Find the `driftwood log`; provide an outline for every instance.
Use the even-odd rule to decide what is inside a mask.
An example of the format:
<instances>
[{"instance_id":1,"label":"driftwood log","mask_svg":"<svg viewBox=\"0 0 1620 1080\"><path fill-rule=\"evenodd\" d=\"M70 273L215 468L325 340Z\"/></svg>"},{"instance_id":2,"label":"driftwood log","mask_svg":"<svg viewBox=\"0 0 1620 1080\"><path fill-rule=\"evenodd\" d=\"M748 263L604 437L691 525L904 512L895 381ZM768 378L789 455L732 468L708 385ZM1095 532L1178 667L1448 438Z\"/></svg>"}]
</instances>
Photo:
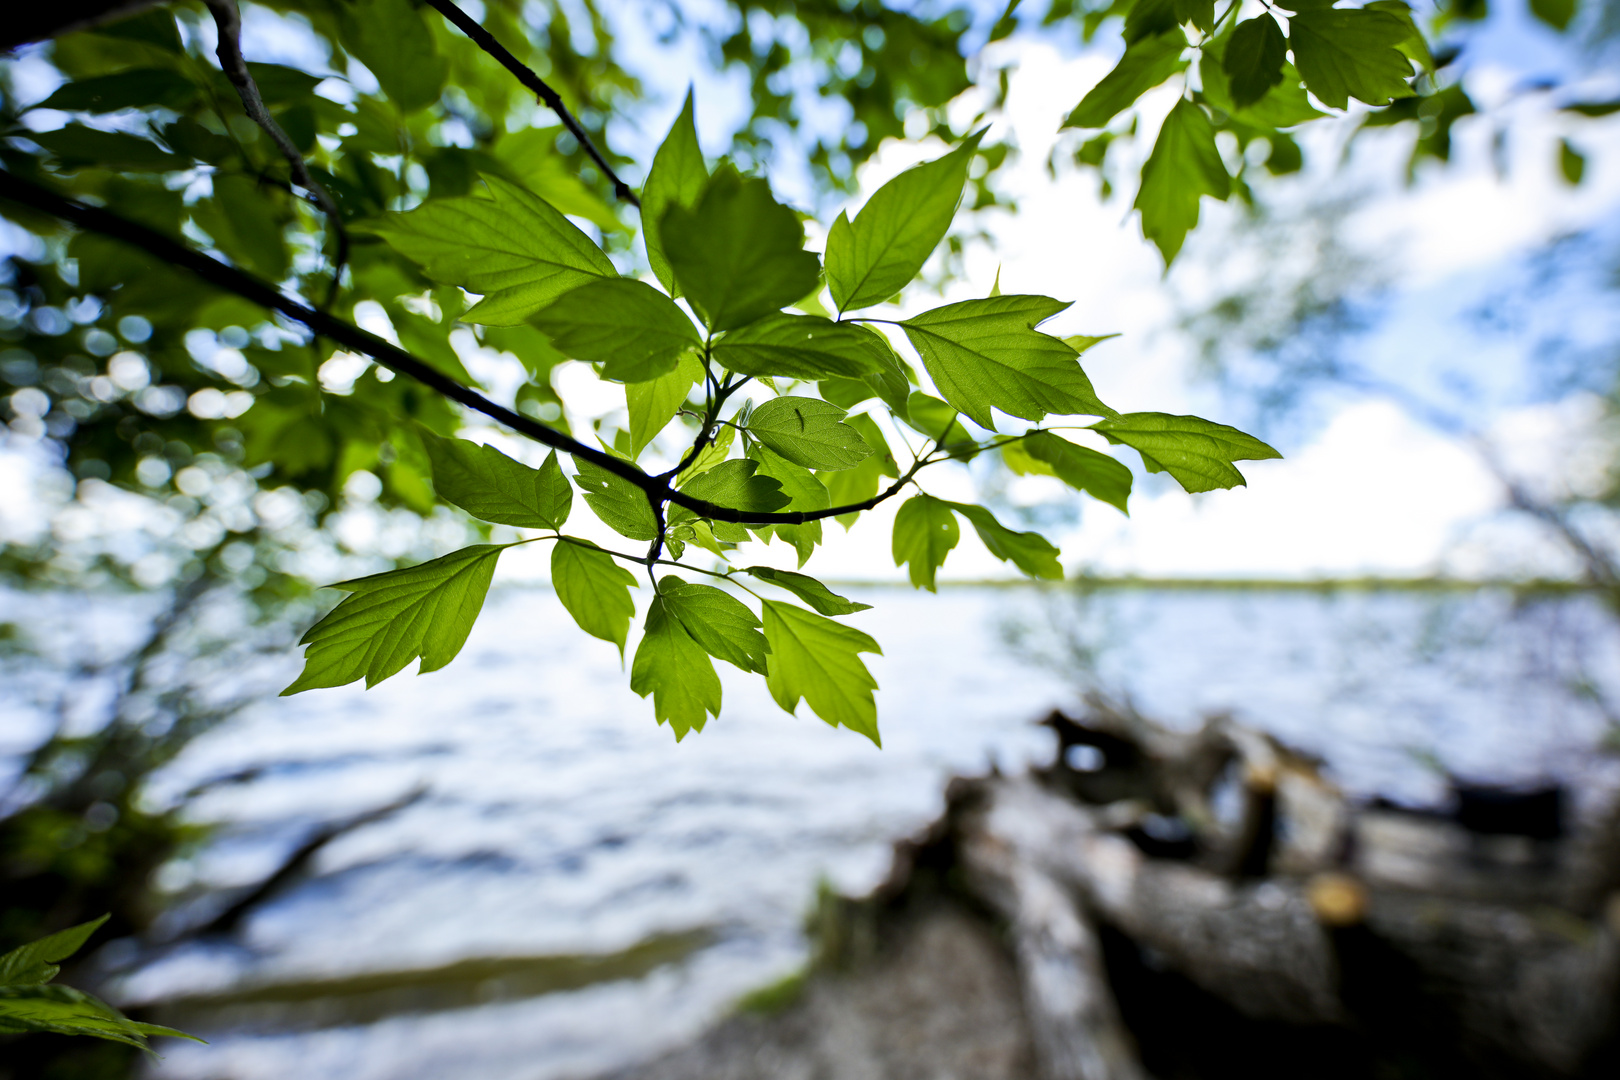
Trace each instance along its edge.
<instances>
[{"instance_id":1,"label":"driftwood log","mask_svg":"<svg viewBox=\"0 0 1620 1080\"><path fill-rule=\"evenodd\" d=\"M919 837L897 844L889 879L863 901L825 897L816 921L817 955L802 1002L780 1018L730 1020L718 1039L628 1074L641 1080L802 1075L834 1080L1003 1076L1018 1060L1002 1047L1002 1068L966 1068L967 1022L953 1019L951 1050L849 1059L815 1018L857 1011L870 1022L872 991L916 959L917 929L976 910L999 932L1008 961L1004 974L979 978L952 964L953 992L941 973L924 977L913 1010L943 1009L961 1018L966 985L1015 985L1021 1022L980 1025L1024 1039L1030 1074L1048 1080L1175 1080L1185 1077L1566 1080L1620 1077L1620 897L1615 891L1620 809L1602 813L1559 839L1561 795L1474 792L1471 814L1353 805L1326 780L1315 762L1222 717L1191 733L1176 733L1099 699L1081 722L1055 714L1045 721L1059 739L1055 763L1025 776L954 780L944 815ZM920 1022L913 1016L888 1035L875 1029L862 1037L870 1046L905 1045ZM747 1064L768 1060L798 1063L785 1073Z\"/></svg>"}]
</instances>

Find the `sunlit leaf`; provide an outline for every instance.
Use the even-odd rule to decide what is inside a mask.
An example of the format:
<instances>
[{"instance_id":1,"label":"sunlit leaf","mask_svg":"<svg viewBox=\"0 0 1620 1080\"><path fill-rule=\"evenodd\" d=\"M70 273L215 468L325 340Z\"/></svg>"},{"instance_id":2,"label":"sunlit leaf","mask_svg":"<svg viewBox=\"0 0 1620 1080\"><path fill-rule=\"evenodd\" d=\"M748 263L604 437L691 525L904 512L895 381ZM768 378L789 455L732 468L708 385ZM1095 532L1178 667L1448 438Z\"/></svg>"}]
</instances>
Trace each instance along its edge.
<instances>
[{"instance_id":1,"label":"sunlit leaf","mask_svg":"<svg viewBox=\"0 0 1620 1080\"><path fill-rule=\"evenodd\" d=\"M1230 194L1230 179L1215 143L1213 126L1202 108L1184 98L1175 105L1163 123L1153 149L1142 170L1140 187L1133 206L1141 212L1144 235L1158 246L1168 265L1182 247L1186 234L1198 224L1200 198L1206 195L1223 200Z\"/></svg>"},{"instance_id":2,"label":"sunlit leaf","mask_svg":"<svg viewBox=\"0 0 1620 1080\"><path fill-rule=\"evenodd\" d=\"M1323 7L1299 12L1290 17L1290 44L1298 70L1310 92L1331 108L1346 109L1350 96L1375 106L1412 93L1407 82L1413 74L1410 59L1397 48L1406 42L1411 32L1407 21L1387 11Z\"/></svg>"},{"instance_id":3,"label":"sunlit leaf","mask_svg":"<svg viewBox=\"0 0 1620 1080\"><path fill-rule=\"evenodd\" d=\"M440 497L485 521L528 528L560 529L566 521L572 505L572 491L553 450L538 470L511 459L494 447L457 439L444 439L424 429L419 433L432 463L434 488Z\"/></svg>"},{"instance_id":4,"label":"sunlit leaf","mask_svg":"<svg viewBox=\"0 0 1620 1080\"><path fill-rule=\"evenodd\" d=\"M1082 99L1062 125L1066 128L1103 128L1115 116L1132 105L1143 94L1187 66L1181 56L1187 45L1185 33L1178 27L1161 34L1139 40L1130 45L1117 65Z\"/></svg>"},{"instance_id":5,"label":"sunlit leaf","mask_svg":"<svg viewBox=\"0 0 1620 1080\"><path fill-rule=\"evenodd\" d=\"M853 378L881 370L887 359L884 353L887 345L871 331L860 326L808 315L773 314L725 335L713 346L714 361L724 368L751 376L782 377L811 380L839 377Z\"/></svg>"},{"instance_id":6,"label":"sunlit leaf","mask_svg":"<svg viewBox=\"0 0 1620 1080\"><path fill-rule=\"evenodd\" d=\"M819 399L787 396L769 399L753 411L747 425L749 432L774 451L797 465L820 470L849 469L871 454L872 450L853 427L844 423L846 411Z\"/></svg>"},{"instance_id":7,"label":"sunlit leaf","mask_svg":"<svg viewBox=\"0 0 1620 1080\"><path fill-rule=\"evenodd\" d=\"M651 541L657 536L657 519L644 491L640 487L600 466L580 458L575 458L577 473L575 481L584 492L587 505L606 524L620 534L634 540Z\"/></svg>"},{"instance_id":8,"label":"sunlit leaf","mask_svg":"<svg viewBox=\"0 0 1620 1080\"><path fill-rule=\"evenodd\" d=\"M304 673L282 692L283 696L314 688L339 686L364 678L368 688L402 670L411 660L421 657L420 674L444 668L460 651L483 604L499 555L508 545L474 545L422 564L332 585L350 594L304 635L300 643L306 646Z\"/></svg>"},{"instance_id":9,"label":"sunlit leaf","mask_svg":"<svg viewBox=\"0 0 1620 1080\"><path fill-rule=\"evenodd\" d=\"M691 352L681 354L675 369L653 380L626 384L626 397L630 424L631 458L637 458L645 447L664 429L686 402L693 388L704 376L702 364Z\"/></svg>"},{"instance_id":10,"label":"sunlit leaf","mask_svg":"<svg viewBox=\"0 0 1620 1080\"><path fill-rule=\"evenodd\" d=\"M942 566L948 554L959 542L960 530L950 504L925 494L918 494L901 505L894 519L891 548L896 567L909 564L909 576L913 586L936 591L936 571Z\"/></svg>"},{"instance_id":11,"label":"sunlit leaf","mask_svg":"<svg viewBox=\"0 0 1620 1080\"><path fill-rule=\"evenodd\" d=\"M833 592L815 578L799 573L761 566L744 567L743 572L793 593L823 615L845 615L870 609L871 605L853 601Z\"/></svg>"},{"instance_id":12,"label":"sunlit leaf","mask_svg":"<svg viewBox=\"0 0 1620 1080\"><path fill-rule=\"evenodd\" d=\"M692 207L700 197L709 176L696 135L693 94L689 89L681 112L654 157L641 197L641 214L648 259L655 275L672 296L679 296L679 289L664 250L661 228L662 218L670 206Z\"/></svg>"},{"instance_id":13,"label":"sunlit leaf","mask_svg":"<svg viewBox=\"0 0 1620 1080\"><path fill-rule=\"evenodd\" d=\"M551 338L554 347L573 358L603 365L602 378L626 383L652 381L675 370L682 352L702 342L690 319L669 297L649 285L630 278L601 278L568 292L532 316L531 321Z\"/></svg>"},{"instance_id":14,"label":"sunlit leaf","mask_svg":"<svg viewBox=\"0 0 1620 1080\"><path fill-rule=\"evenodd\" d=\"M1238 460L1256 460L1282 457L1274 448L1234 428L1191 416L1177 416L1160 413L1130 413L1107 419L1091 426L1113 443L1127 445L1138 451L1148 469L1153 472L1167 471L1188 492L1199 492L1244 485L1246 480L1231 463Z\"/></svg>"},{"instance_id":15,"label":"sunlit leaf","mask_svg":"<svg viewBox=\"0 0 1620 1080\"><path fill-rule=\"evenodd\" d=\"M853 220L841 213L829 231L826 253L827 285L840 312L885 302L906 286L917 274L949 229L966 182L968 167L985 132L979 131L939 159L907 169L880 187Z\"/></svg>"},{"instance_id":16,"label":"sunlit leaf","mask_svg":"<svg viewBox=\"0 0 1620 1080\"><path fill-rule=\"evenodd\" d=\"M569 538L555 543L550 564L553 589L564 607L586 633L617 645L622 656L635 606L629 590L636 585L636 578L606 553L587 541Z\"/></svg>"},{"instance_id":17,"label":"sunlit leaf","mask_svg":"<svg viewBox=\"0 0 1620 1080\"><path fill-rule=\"evenodd\" d=\"M801 699L828 725L849 727L880 745L873 692L878 686L858 654L865 652L881 654L881 647L868 635L825 617L783 602L763 601L764 634L771 648L767 685L774 699L785 710L793 714Z\"/></svg>"},{"instance_id":18,"label":"sunlit leaf","mask_svg":"<svg viewBox=\"0 0 1620 1080\"><path fill-rule=\"evenodd\" d=\"M689 634L681 621L672 614L661 597L655 597L648 608L643 637L637 648L631 669L630 686L641 697L652 695L656 720L661 724L668 722L679 741L691 730L702 730L709 715L719 716L722 698L721 684L708 654Z\"/></svg>"},{"instance_id":19,"label":"sunlit leaf","mask_svg":"<svg viewBox=\"0 0 1620 1080\"><path fill-rule=\"evenodd\" d=\"M717 587L701 584L689 584L672 574L660 579L660 592L667 610L677 618L692 638L713 657L726 661L743 670L761 674L766 674L768 645L760 630L761 622L743 602Z\"/></svg>"}]
</instances>

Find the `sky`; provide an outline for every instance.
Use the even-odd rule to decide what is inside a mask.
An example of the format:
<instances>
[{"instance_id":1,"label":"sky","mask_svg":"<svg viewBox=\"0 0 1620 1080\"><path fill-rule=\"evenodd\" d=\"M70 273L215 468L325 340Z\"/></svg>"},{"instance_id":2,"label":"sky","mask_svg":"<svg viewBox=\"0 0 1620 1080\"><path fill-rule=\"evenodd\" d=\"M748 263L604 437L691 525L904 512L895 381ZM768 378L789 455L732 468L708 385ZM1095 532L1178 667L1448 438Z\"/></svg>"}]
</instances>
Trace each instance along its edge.
<instances>
[{"instance_id":1,"label":"sky","mask_svg":"<svg viewBox=\"0 0 1620 1080\"><path fill-rule=\"evenodd\" d=\"M1498 168L1489 120L1462 120L1452 165L1402 182L1409 131L1385 131L1343 150L1349 122L1319 122L1306 130L1308 174L1273 191L1277 204L1306 214L1325 191L1362 193L1346 230L1365 251L1376 253L1385 274L1366 297L1371 326L1347 346L1368 366L1403 378L1442 360L1487 382L1523 367L1523 338L1464 330L1459 315L1523 273L1527 258L1559 236L1587 230L1620 237L1620 117L1575 123L1554 114L1548 96L1521 92L1528 81L1568 71L1576 58L1553 36L1510 7L1474 36L1467 54L1468 91L1512 118L1505 171ZM1389 397L1339 393L1314 404L1309 424L1290 426L1277 441L1284 460L1241 464L1248 486L1194 496L1141 471L1132 451L1118 451L1139 473L1130 517L1090 500L1049 526L1070 572L1199 577L1259 577L1562 574L1574 571L1566 553L1532 529L1500 520L1503 491L1465 434L1441 429ZM992 241L969 245L963 274L939 296L907 294L906 311L986 294L999 276L1002 291L1043 293L1074 304L1043 328L1056 334L1121 334L1087 354L1086 367L1102 398L1122 411L1194 412L1218 421L1242 423L1247 406L1197 378L1190 341L1174 327L1181 314L1234 277L1245 252L1234 208L1205 200L1203 223L1168 276L1123 196L1100 197L1096 172L1047 169L1066 112L1113 64L1120 43L1105 36L1096 48L1028 29L987 48L974 62L983 70L1009 68L1011 90L991 134L1020 148L998 180L1019 210L980 215ZM715 154L742 118L743 80L707 68L692 37L661 45L654 27L609 6L629 55L650 89L648 106L609 127L615 148L647 161L692 80L702 142ZM1537 400L1507 393L1468 418L1514 464L1539 477L1565 470L1595 412L1588 397ZM852 532L828 523L828 541L808 569L841 580L899 580L888 546L895 501L867 514ZM851 210L888 178L947 149L935 140L886 143L863 170ZM616 391L566 368L557 373L578 421L623 410ZM973 580L1014 576L966 530L940 579ZM1074 504L1053 479L1023 477L1003 493L1011 505ZM298 41L255 26L249 9L249 58L301 60ZM1555 172L1556 139L1568 133L1588 157L1585 183L1572 189ZM954 465L924 473L928 490L945 498L973 498L976 479ZM546 554L537 547L513 551L500 571L511 580L545 576ZM358 544L375 538L388 523L362 508L341 525ZM28 472L15 460L0 469L0 490L15 509ZM1590 99L1620 93L1620 79L1599 69L1576 86ZM790 550L755 544L738 561L794 565ZM976 89L952 106L952 121L964 128L985 103ZM1170 91L1149 95L1143 129L1151 133L1175 97ZM1574 324L1594 305L1555 305L1552 317ZM1599 318L1589 337L1620 341L1620 325ZM499 380L499 368L480 359L466 340L474 373ZM1120 163L1132 171L1151 141L1143 139ZM784 197L794 198L793 170L777 178ZM528 449L489 433L514 454ZM598 540L628 544L602 528Z\"/></svg>"}]
</instances>

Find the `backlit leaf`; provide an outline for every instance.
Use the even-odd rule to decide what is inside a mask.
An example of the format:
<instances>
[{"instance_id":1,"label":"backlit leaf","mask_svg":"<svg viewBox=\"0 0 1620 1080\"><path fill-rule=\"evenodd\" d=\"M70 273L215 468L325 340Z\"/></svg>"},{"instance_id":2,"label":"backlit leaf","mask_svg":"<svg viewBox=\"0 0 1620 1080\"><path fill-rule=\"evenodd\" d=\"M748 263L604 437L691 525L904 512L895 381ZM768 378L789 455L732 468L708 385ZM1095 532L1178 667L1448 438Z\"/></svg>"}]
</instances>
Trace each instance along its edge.
<instances>
[{"instance_id":1,"label":"backlit leaf","mask_svg":"<svg viewBox=\"0 0 1620 1080\"><path fill-rule=\"evenodd\" d=\"M1003 453L1011 467L1014 460L1009 451L1019 451L1076 490L1088 493L1128 514L1127 501L1132 488L1133 477L1129 468L1109 455L1068 441L1051 432L1040 432L1003 447Z\"/></svg>"},{"instance_id":2,"label":"backlit leaf","mask_svg":"<svg viewBox=\"0 0 1620 1080\"><path fill-rule=\"evenodd\" d=\"M717 505L748 512L764 513L779 510L789 502L789 496L782 491L780 482L771 477L756 475L757 462L746 459L733 459L721 462L705 472L681 484L680 489L685 494Z\"/></svg>"},{"instance_id":3,"label":"backlit leaf","mask_svg":"<svg viewBox=\"0 0 1620 1080\"><path fill-rule=\"evenodd\" d=\"M702 342L690 319L670 298L648 284L629 278L601 278L568 292L535 314L530 320L550 337L555 348L573 358L603 365L602 378L626 383L652 381L675 370L682 352Z\"/></svg>"},{"instance_id":4,"label":"backlit leaf","mask_svg":"<svg viewBox=\"0 0 1620 1080\"><path fill-rule=\"evenodd\" d=\"M1234 104L1240 109L1259 102L1270 89L1282 80L1282 68L1286 58L1287 42L1274 17L1268 12L1238 24L1225 48L1223 66L1230 80L1230 91Z\"/></svg>"},{"instance_id":5,"label":"backlit leaf","mask_svg":"<svg viewBox=\"0 0 1620 1080\"><path fill-rule=\"evenodd\" d=\"M29 943L0 956L0 986L43 984L55 977L59 970L57 965L77 952L97 929L111 917L104 914L101 918L74 926Z\"/></svg>"},{"instance_id":6,"label":"backlit leaf","mask_svg":"<svg viewBox=\"0 0 1620 1080\"><path fill-rule=\"evenodd\" d=\"M850 469L873 452L854 428L842 422L847 414L845 410L816 398L786 396L770 399L753 410L747 425L749 432L778 454L797 465L820 470Z\"/></svg>"},{"instance_id":7,"label":"backlit leaf","mask_svg":"<svg viewBox=\"0 0 1620 1080\"><path fill-rule=\"evenodd\" d=\"M656 719L660 725L668 721L679 742L691 730L702 730L709 715L719 716L722 698L721 684L708 654L689 634L679 619L672 615L662 598L654 597L647 614L642 638L633 660L630 681L631 689L643 698L652 694Z\"/></svg>"},{"instance_id":8,"label":"backlit leaf","mask_svg":"<svg viewBox=\"0 0 1620 1080\"><path fill-rule=\"evenodd\" d=\"M630 426L631 457L636 458L658 433L662 431L686 402L694 385L704 378L703 365L691 352L681 354L675 369L654 380L630 383L625 387Z\"/></svg>"},{"instance_id":9,"label":"backlit leaf","mask_svg":"<svg viewBox=\"0 0 1620 1080\"><path fill-rule=\"evenodd\" d=\"M760 630L761 622L744 603L732 595L714 586L686 583L673 574L660 579L660 590L667 611L675 616L693 639L713 657L726 661L743 670L761 674L766 674L768 645Z\"/></svg>"},{"instance_id":10,"label":"backlit leaf","mask_svg":"<svg viewBox=\"0 0 1620 1080\"><path fill-rule=\"evenodd\" d=\"M282 692L283 696L314 688L339 686L364 678L368 688L402 670L411 660L421 657L420 674L443 668L459 653L481 609L500 553L509 545L475 545L419 565L338 583L330 587L350 593L299 642L306 647L304 672Z\"/></svg>"},{"instance_id":11,"label":"backlit leaf","mask_svg":"<svg viewBox=\"0 0 1620 1080\"><path fill-rule=\"evenodd\" d=\"M1132 105L1143 94L1187 66L1181 55L1187 44L1185 33L1178 27L1160 34L1139 40L1129 45L1120 61L1081 101L1064 122L1064 128L1103 128L1115 116Z\"/></svg>"},{"instance_id":12,"label":"backlit leaf","mask_svg":"<svg viewBox=\"0 0 1620 1080\"><path fill-rule=\"evenodd\" d=\"M845 615L870 609L871 605L853 601L833 592L815 578L799 573L761 566L745 567L742 571L794 594L822 615Z\"/></svg>"},{"instance_id":13,"label":"backlit leaf","mask_svg":"<svg viewBox=\"0 0 1620 1080\"><path fill-rule=\"evenodd\" d=\"M818 285L820 269L816 255L803 250L804 232L796 213L776 201L766 180L743 177L727 165L710 178L699 200L690 208L673 203L660 221L665 254L684 295L709 329L718 332L738 328L798 301Z\"/></svg>"},{"instance_id":14,"label":"backlit leaf","mask_svg":"<svg viewBox=\"0 0 1620 1080\"><path fill-rule=\"evenodd\" d=\"M618 276L612 262L588 236L542 198L498 177L484 177L491 198L465 197L429 200L408 213L390 215L364 226L364 230L383 236L395 249L421 266L426 276L485 296L461 317L464 321L499 326L516 325L563 294L594 280Z\"/></svg>"},{"instance_id":15,"label":"backlit leaf","mask_svg":"<svg viewBox=\"0 0 1620 1080\"><path fill-rule=\"evenodd\" d=\"M1202 108L1182 98L1166 117L1150 156L1142 169L1141 184L1133 206L1141 212L1144 235L1159 247L1167 265L1173 261L1184 241L1186 235L1198 222L1200 197L1207 195L1224 200L1230 193L1230 179L1215 143L1213 126Z\"/></svg>"},{"instance_id":16,"label":"backlit leaf","mask_svg":"<svg viewBox=\"0 0 1620 1080\"><path fill-rule=\"evenodd\" d=\"M636 585L636 578L609 555L589 542L570 538L556 542L551 559L551 574L553 587L560 602L585 633L617 645L622 658L627 639L628 629L635 607L629 589Z\"/></svg>"},{"instance_id":17,"label":"backlit leaf","mask_svg":"<svg viewBox=\"0 0 1620 1080\"><path fill-rule=\"evenodd\" d=\"M440 497L485 521L527 528L560 529L567 519L572 503L572 491L558 464L556 452L551 452L540 469L531 468L511 459L494 447L457 439L444 439L424 429L419 432L432 464L434 489Z\"/></svg>"},{"instance_id":18,"label":"backlit leaf","mask_svg":"<svg viewBox=\"0 0 1620 1080\"><path fill-rule=\"evenodd\" d=\"M594 463L576 457L577 474L574 480L585 493L585 500L597 517L615 531L633 540L650 541L657 536L657 519L644 491L640 487Z\"/></svg>"},{"instance_id":19,"label":"backlit leaf","mask_svg":"<svg viewBox=\"0 0 1620 1080\"><path fill-rule=\"evenodd\" d=\"M664 214L670 206L692 207L701 195L709 176L695 130L693 94L689 88L682 110L654 157L641 197L642 229L650 265L659 281L672 296L679 296L679 289L664 251L661 229Z\"/></svg>"},{"instance_id":20,"label":"backlit leaf","mask_svg":"<svg viewBox=\"0 0 1620 1080\"><path fill-rule=\"evenodd\" d=\"M949 504L926 494L920 494L907 500L899 509L894 520L891 547L896 567L909 564L909 576L913 586L936 592L936 574L950 552L960 541L960 529Z\"/></svg>"},{"instance_id":21,"label":"backlit leaf","mask_svg":"<svg viewBox=\"0 0 1620 1080\"><path fill-rule=\"evenodd\" d=\"M407 0L356 0L336 6L343 45L371 71L389 98L403 112L414 112L439 100L448 68L447 61L437 54L433 35L424 21L424 13Z\"/></svg>"},{"instance_id":22,"label":"backlit leaf","mask_svg":"<svg viewBox=\"0 0 1620 1080\"><path fill-rule=\"evenodd\" d=\"M982 130L939 159L907 169L880 187L853 220L841 213L829 232L826 251L827 284L840 312L880 304L900 292L917 274L950 228L966 182L968 168L984 134Z\"/></svg>"},{"instance_id":23,"label":"backlit leaf","mask_svg":"<svg viewBox=\"0 0 1620 1080\"><path fill-rule=\"evenodd\" d=\"M764 634L772 649L766 685L781 708L793 714L801 699L828 725L849 727L881 746L873 697L877 684L858 654L865 652L881 654L881 648L870 636L825 617L785 603L763 601Z\"/></svg>"},{"instance_id":24,"label":"backlit leaf","mask_svg":"<svg viewBox=\"0 0 1620 1080\"><path fill-rule=\"evenodd\" d=\"M860 326L808 315L773 314L727 334L713 346L714 361L724 368L752 376L783 377L808 380L841 377L853 378L881 370L887 359L883 351L887 346L872 331Z\"/></svg>"},{"instance_id":25,"label":"backlit leaf","mask_svg":"<svg viewBox=\"0 0 1620 1080\"><path fill-rule=\"evenodd\" d=\"M902 325L945 400L983 427L992 428L991 408L1029 420L1038 420L1050 413L1108 415L1113 411L1098 400L1078 361L1076 351L1062 341L1033 328L1071 305L1044 297L1012 295L967 301L939 307L908 320Z\"/></svg>"},{"instance_id":26,"label":"backlit leaf","mask_svg":"<svg viewBox=\"0 0 1620 1080\"><path fill-rule=\"evenodd\" d=\"M1242 485L1246 483L1242 475L1231 463L1238 460L1256 460L1282 457L1274 448L1237 429L1192 416L1177 416L1160 413L1131 413L1110 418L1092 426L1113 443L1127 445L1138 451L1151 472L1167 471L1188 492L1199 492Z\"/></svg>"},{"instance_id":27,"label":"backlit leaf","mask_svg":"<svg viewBox=\"0 0 1620 1080\"><path fill-rule=\"evenodd\" d=\"M201 1042L193 1036L165 1027L131 1021L109 1005L82 991L59 985L0 985L0 1033L11 1034L34 1032L96 1037L147 1049L147 1037L155 1035L175 1036Z\"/></svg>"},{"instance_id":28,"label":"backlit leaf","mask_svg":"<svg viewBox=\"0 0 1620 1080\"><path fill-rule=\"evenodd\" d=\"M1037 578L1059 580L1064 576L1058 560L1059 550L1038 533L1012 530L1001 524L988 509L980 506L953 502L945 504L968 519L987 549L1000 560L1011 562L1026 574Z\"/></svg>"},{"instance_id":29,"label":"backlit leaf","mask_svg":"<svg viewBox=\"0 0 1620 1080\"><path fill-rule=\"evenodd\" d=\"M1335 109L1345 109L1351 96L1372 105L1386 105L1391 99L1411 94L1407 80L1413 75L1411 61L1399 49L1411 32L1407 21L1387 11L1359 9L1315 8L1297 13L1290 18L1290 41L1295 63L1308 89L1324 103Z\"/></svg>"}]
</instances>

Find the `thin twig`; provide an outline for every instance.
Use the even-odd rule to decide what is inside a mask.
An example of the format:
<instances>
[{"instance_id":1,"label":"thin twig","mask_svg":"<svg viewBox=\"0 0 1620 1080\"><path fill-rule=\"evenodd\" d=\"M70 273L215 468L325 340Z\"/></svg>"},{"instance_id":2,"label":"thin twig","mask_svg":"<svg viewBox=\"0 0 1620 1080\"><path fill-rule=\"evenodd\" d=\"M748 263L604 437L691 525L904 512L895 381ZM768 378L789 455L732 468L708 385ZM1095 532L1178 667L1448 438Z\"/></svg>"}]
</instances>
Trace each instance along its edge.
<instances>
[{"instance_id":1,"label":"thin twig","mask_svg":"<svg viewBox=\"0 0 1620 1080\"><path fill-rule=\"evenodd\" d=\"M579 122L570 112L559 95L532 70L521 62L486 30L450 0L426 0L431 5L484 51L498 61L555 113L612 184L618 198L639 209L641 204L634 192L615 172Z\"/></svg>"},{"instance_id":2,"label":"thin twig","mask_svg":"<svg viewBox=\"0 0 1620 1080\"><path fill-rule=\"evenodd\" d=\"M283 294L268 282L207 256L143 225L71 199L0 168L0 195L84 228L124 241L170 264L185 269L213 285L282 314L351 351L368 356L387 369L409 377L456 402L546 446L597 465L643 490L651 501L681 505L701 517L745 525L800 524L872 508L899 493L911 474L870 498L857 503L811 511L787 512L748 512L696 498L670 487L666 479L649 475L631 463L576 440L533 419L499 405L442 373L404 350L344 320L309 307Z\"/></svg>"},{"instance_id":3,"label":"thin twig","mask_svg":"<svg viewBox=\"0 0 1620 1080\"><path fill-rule=\"evenodd\" d=\"M337 249L327 306L335 302L349 254L349 240L337 205L325 188L313 179L300 152L266 109L259 90L248 69L240 47L240 14L235 0L205 0L215 20L218 33L217 54L222 70L236 89L246 114L269 135L289 165L294 182L310 192L327 218Z\"/></svg>"}]
</instances>

